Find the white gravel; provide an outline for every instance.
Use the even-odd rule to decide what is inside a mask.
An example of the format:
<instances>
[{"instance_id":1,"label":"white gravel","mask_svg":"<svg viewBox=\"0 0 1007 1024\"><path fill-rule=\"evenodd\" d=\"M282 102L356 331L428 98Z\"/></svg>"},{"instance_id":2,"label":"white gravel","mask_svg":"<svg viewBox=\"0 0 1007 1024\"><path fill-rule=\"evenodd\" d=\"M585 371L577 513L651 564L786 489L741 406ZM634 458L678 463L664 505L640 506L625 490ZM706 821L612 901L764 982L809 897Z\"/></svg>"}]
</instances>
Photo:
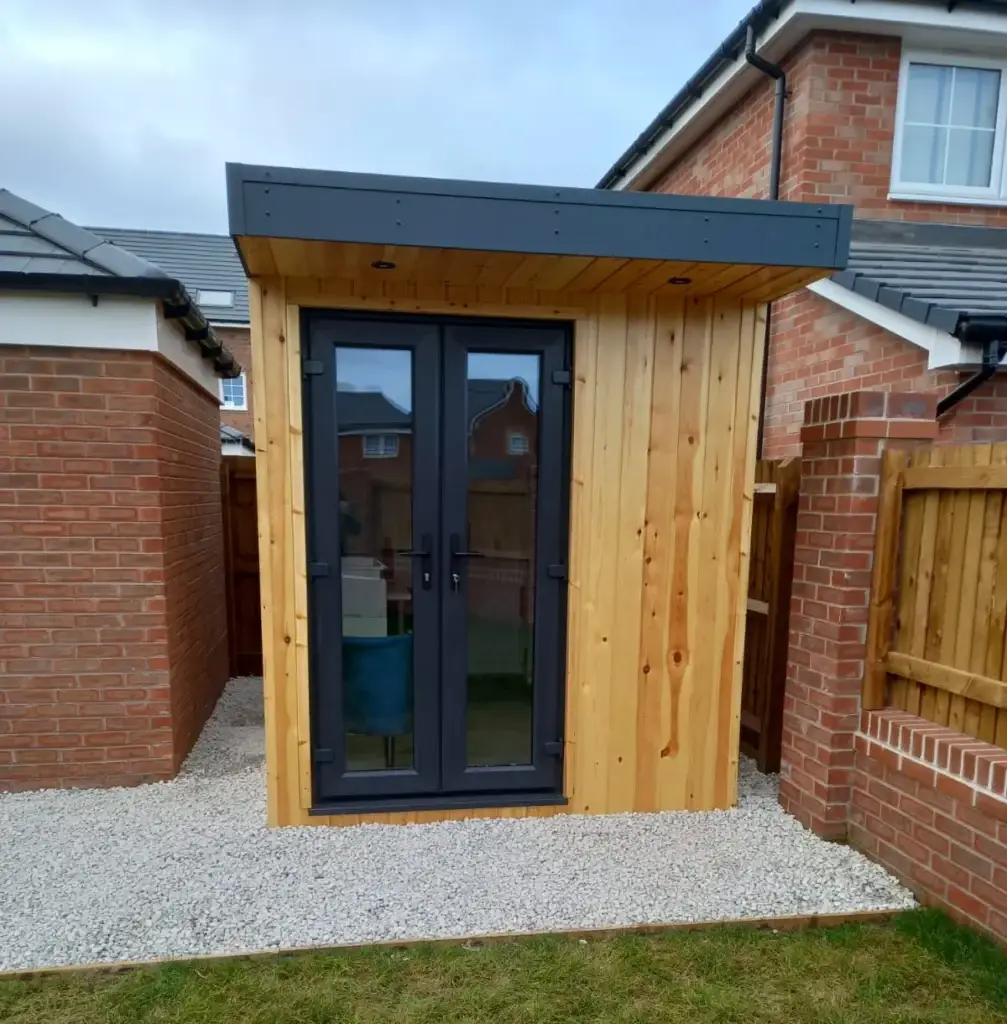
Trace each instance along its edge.
<instances>
[{"instance_id":1,"label":"white gravel","mask_svg":"<svg viewBox=\"0 0 1007 1024\"><path fill-rule=\"evenodd\" d=\"M820 841L776 804L776 781L743 765L741 805L734 811L450 822L431 825L265 829L261 682L244 678L232 681L179 778L170 782L129 789L24 793L0 796L0 970L404 938L435 937L910 907L913 896L882 869L847 847Z\"/></svg>"}]
</instances>

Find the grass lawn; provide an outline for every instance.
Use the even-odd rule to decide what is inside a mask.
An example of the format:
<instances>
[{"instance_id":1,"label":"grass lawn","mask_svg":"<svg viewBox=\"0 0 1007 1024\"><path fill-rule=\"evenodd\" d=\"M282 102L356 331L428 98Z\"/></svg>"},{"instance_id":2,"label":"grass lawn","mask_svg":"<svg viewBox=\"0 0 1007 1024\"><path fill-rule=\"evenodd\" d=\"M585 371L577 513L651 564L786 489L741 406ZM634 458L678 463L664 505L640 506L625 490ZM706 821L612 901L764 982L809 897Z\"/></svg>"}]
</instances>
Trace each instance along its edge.
<instances>
[{"instance_id":1,"label":"grass lawn","mask_svg":"<svg viewBox=\"0 0 1007 1024\"><path fill-rule=\"evenodd\" d=\"M994 945L954 925L936 911L913 911L887 926L855 926L777 935L737 929L622 937L588 942L559 938L519 939L485 947L423 946L401 950L377 948L252 961L177 964L116 974L63 976L0 983L0 1020L7 1024L110 1024L146 1022L273 1024L279 1022L370 1024L566 1022L774 1022L961 1022L1007 1021L1007 959Z\"/></svg>"}]
</instances>

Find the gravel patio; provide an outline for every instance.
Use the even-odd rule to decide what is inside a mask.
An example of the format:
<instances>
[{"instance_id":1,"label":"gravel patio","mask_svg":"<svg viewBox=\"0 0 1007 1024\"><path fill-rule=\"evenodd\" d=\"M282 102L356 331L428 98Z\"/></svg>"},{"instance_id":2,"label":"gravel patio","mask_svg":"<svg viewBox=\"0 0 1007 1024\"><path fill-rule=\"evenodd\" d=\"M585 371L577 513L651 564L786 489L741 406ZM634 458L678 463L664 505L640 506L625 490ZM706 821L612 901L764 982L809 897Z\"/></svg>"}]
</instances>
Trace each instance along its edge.
<instances>
[{"instance_id":1,"label":"gravel patio","mask_svg":"<svg viewBox=\"0 0 1007 1024\"><path fill-rule=\"evenodd\" d=\"M177 780L132 789L32 792L0 797L0 970L410 938L431 938L715 919L909 908L913 896L881 868L847 847L821 841L778 808L775 781L743 763L739 808L726 812L465 821L416 826L266 829L261 682L256 679L233 679Z\"/></svg>"}]
</instances>

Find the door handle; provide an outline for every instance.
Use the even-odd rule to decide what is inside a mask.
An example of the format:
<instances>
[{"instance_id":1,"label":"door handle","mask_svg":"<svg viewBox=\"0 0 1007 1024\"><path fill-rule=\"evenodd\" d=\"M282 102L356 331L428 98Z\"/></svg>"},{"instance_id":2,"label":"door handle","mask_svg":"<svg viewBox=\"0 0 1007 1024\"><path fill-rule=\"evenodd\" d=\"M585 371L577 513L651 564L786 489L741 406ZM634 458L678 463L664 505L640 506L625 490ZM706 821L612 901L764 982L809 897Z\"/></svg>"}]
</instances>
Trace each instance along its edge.
<instances>
[{"instance_id":1,"label":"door handle","mask_svg":"<svg viewBox=\"0 0 1007 1024\"><path fill-rule=\"evenodd\" d=\"M432 588L432 558L433 538L431 533L424 533L421 538L422 547L418 549L400 549L395 551L396 555L422 559L421 568L423 589L428 590Z\"/></svg>"},{"instance_id":2,"label":"door handle","mask_svg":"<svg viewBox=\"0 0 1007 1024\"><path fill-rule=\"evenodd\" d=\"M461 549L461 536L457 533L451 533L450 538L450 548L452 563L451 581L453 590L458 592L461 588L461 582L462 576L457 563L459 559L484 557L484 553L479 551Z\"/></svg>"}]
</instances>

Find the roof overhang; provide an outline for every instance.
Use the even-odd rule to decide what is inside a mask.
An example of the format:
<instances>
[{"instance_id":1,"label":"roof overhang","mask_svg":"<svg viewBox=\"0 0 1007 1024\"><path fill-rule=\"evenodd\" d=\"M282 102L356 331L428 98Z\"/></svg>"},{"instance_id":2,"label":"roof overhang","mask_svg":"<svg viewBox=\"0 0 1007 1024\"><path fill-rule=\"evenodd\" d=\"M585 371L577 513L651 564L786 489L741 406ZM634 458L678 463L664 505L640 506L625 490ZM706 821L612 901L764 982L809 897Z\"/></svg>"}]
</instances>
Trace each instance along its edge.
<instances>
[{"instance_id":1,"label":"roof overhang","mask_svg":"<svg viewBox=\"0 0 1007 1024\"><path fill-rule=\"evenodd\" d=\"M616 190L648 188L703 134L764 77L746 62L744 54L745 36L750 23L755 31L759 54L772 61L781 61L808 33L820 30L896 36L922 47L1001 52L1007 40L1007 2L1003 0L963 0L953 3L943 0L764 0L753 8L605 174L597 187Z\"/></svg>"},{"instance_id":2,"label":"roof overhang","mask_svg":"<svg viewBox=\"0 0 1007 1024\"><path fill-rule=\"evenodd\" d=\"M680 289L680 294L737 294L765 300L784 294L847 264L852 218L851 207L445 180L288 169L230 164L227 169L230 228L249 276L356 277L385 273L387 280L456 284L493 283L542 289L604 291Z\"/></svg>"},{"instance_id":3,"label":"roof overhang","mask_svg":"<svg viewBox=\"0 0 1007 1024\"><path fill-rule=\"evenodd\" d=\"M811 283L807 286L813 293L923 349L928 355L927 366L928 370L974 368L981 365L983 360L983 345L962 340L956 334L913 318L900 311L848 288L834 280L828 279ZM1007 327L1007 316L1003 319ZM1007 365L1006 359L1001 365Z\"/></svg>"}]
</instances>

